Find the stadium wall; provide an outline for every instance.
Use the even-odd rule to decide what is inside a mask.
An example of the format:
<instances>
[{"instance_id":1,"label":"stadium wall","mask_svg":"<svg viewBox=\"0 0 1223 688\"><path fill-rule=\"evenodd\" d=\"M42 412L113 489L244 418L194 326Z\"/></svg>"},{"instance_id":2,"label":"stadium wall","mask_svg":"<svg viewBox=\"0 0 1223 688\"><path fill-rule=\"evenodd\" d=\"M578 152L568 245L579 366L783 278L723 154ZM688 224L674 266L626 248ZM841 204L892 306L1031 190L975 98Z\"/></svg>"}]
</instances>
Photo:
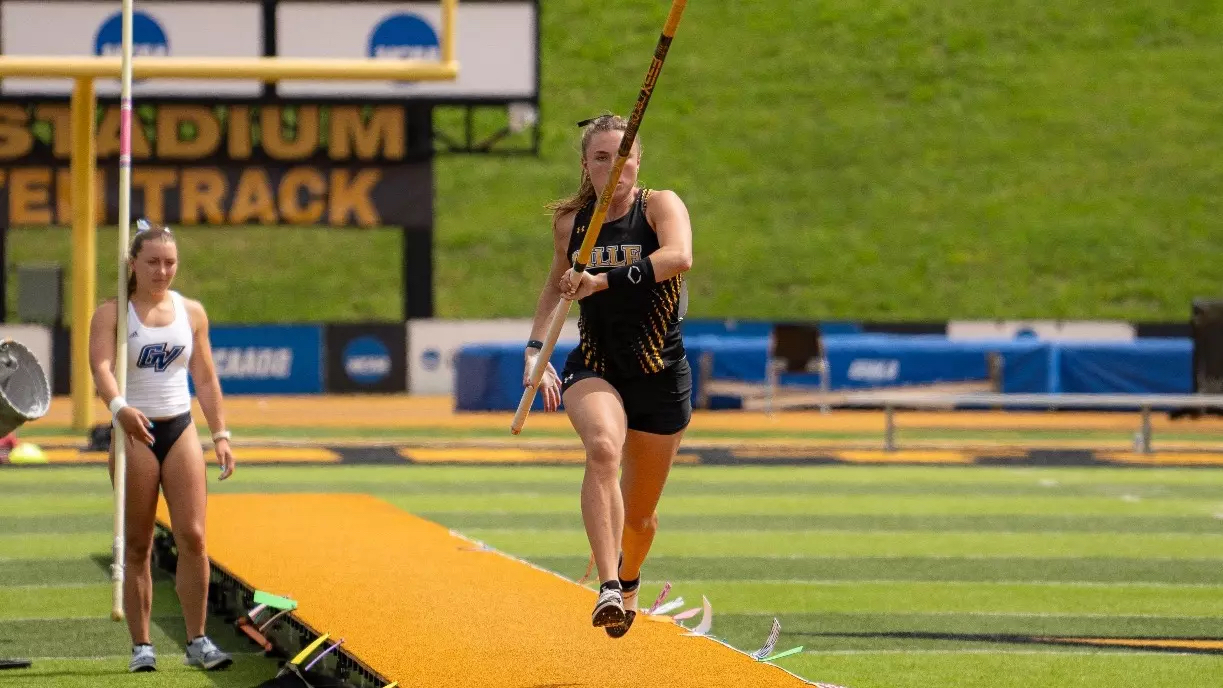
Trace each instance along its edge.
<instances>
[{"instance_id":1,"label":"stadium wall","mask_svg":"<svg viewBox=\"0 0 1223 688\"><path fill-rule=\"evenodd\" d=\"M975 379L984 374L986 353L998 353L1003 361L1003 392L1040 392L1181 393L1192 391L1193 343L1190 324L1057 321L837 322L818 322L831 366L830 388L837 389ZM422 395L455 395L459 410L511 410L521 394L522 347L531 326L528 319L461 320L423 319L405 322L213 325L211 335L218 372L226 394L408 393ZM707 352L712 354L715 378L747 381L764 380L771 321L696 320L685 323L685 338L693 360ZM68 328L37 325L0 326L0 336L11 336L33 346L52 376L55 395L69 394L70 365ZM554 357L557 366L577 341L576 320L570 320L562 331ZM818 385L818 374L786 376L783 381Z\"/></svg>"}]
</instances>

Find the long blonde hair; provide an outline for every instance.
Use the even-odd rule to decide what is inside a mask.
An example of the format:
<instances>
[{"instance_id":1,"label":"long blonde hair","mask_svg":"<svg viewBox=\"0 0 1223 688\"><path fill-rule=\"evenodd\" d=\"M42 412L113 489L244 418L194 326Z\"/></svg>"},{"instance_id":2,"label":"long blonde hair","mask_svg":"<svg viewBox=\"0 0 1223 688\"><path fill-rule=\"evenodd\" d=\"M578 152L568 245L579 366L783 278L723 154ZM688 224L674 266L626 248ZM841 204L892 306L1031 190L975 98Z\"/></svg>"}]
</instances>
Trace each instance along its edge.
<instances>
[{"instance_id":1,"label":"long blonde hair","mask_svg":"<svg viewBox=\"0 0 1223 688\"><path fill-rule=\"evenodd\" d=\"M554 212L554 217L578 210L598 198L598 193L583 163L581 168L581 178L578 191L568 197L551 202L545 207ZM579 124L583 127L580 151L581 161L584 163L589 142L594 135L609 131L626 131L628 121L617 115L606 113ZM639 156L641 151L638 138L635 142Z\"/></svg>"}]
</instances>

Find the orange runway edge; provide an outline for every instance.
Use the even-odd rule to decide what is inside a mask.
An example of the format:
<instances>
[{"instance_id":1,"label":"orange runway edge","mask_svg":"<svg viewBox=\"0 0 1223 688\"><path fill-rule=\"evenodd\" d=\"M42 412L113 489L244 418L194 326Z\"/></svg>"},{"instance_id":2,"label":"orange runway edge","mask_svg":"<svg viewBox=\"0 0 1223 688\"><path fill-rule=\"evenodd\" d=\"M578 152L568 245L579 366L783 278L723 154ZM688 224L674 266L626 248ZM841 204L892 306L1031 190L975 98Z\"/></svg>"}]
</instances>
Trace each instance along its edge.
<instances>
[{"instance_id":1,"label":"orange runway edge","mask_svg":"<svg viewBox=\"0 0 1223 688\"><path fill-rule=\"evenodd\" d=\"M596 594L592 590L456 536L447 529L367 495L210 495L207 522L210 559L253 588L294 598L300 605L294 615L318 632L345 639L344 650L385 678L408 687L598 688L660 686L693 688L812 685L775 666L757 661L710 638L686 636L687 630L671 621L639 618L627 636L615 641L589 623ZM160 503L158 519L164 526L170 523L164 502Z\"/></svg>"}]
</instances>

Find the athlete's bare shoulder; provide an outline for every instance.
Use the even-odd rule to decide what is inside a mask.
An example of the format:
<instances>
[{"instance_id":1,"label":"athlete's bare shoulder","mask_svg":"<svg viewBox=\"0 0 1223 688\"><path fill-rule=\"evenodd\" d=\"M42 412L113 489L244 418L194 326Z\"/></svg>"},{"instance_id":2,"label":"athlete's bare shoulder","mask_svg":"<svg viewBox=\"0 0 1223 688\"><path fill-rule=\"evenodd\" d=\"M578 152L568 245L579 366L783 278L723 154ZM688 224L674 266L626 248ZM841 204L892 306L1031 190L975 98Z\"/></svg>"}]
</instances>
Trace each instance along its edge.
<instances>
[{"instance_id":1,"label":"athlete's bare shoulder","mask_svg":"<svg viewBox=\"0 0 1223 688\"><path fill-rule=\"evenodd\" d=\"M684 204L677 192L669 189L655 189L650 191L646 199L646 207L647 213L651 213L657 210L665 210L673 209Z\"/></svg>"},{"instance_id":2,"label":"athlete's bare shoulder","mask_svg":"<svg viewBox=\"0 0 1223 688\"><path fill-rule=\"evenodd\" d=\"M683 201L675 191L667 189L661 190L652 190L646 200L645 210L647 219L651 226L658 227L660 222L666 222L679 218L688 219L688 211Z\"/></svg>"},{"instance_id":3,"label":"athlete's bare shoulder","mask_svg":"<svg viewBox=\"0 0 1223 688\"><path fill-rule=\"evenodd\" d=\"M205 310L202 302L196 299L189 298L184 296L183 299L184 306L191 314L203 314Z\"/></svg>"},{"instance_id":4,"label":"athlete's bare shoulder","mask_svg":"<svg viewBox=\"0 0 1223 688\"><path fill-rule=\"evenodd\" d=\"M117 313L117 298L112 298L104 301L98 305L94 312L94 320L105 318L112 320L116 319Z\"/></svg>"},{"instance_id":5,"label":"athlete's bare shoulder","mask_svg":"<svg viewBox=\"0 0 1223 688\"><path fill-rule=\"evenodd\" d=\"M110 299L98 305L94 312L90 321L90 334L91 348L99 343L99 338L114 342L118 311L117 306L117 299Z\"/></svg>"},{"instance_id":6,"label":"athlete's bare shoulder","mask_svg":"<svg viewBox=\"0 0 1223 688\"><path fill-rule=\"evenodd\" d=\"M574 223L578 210L569 210L567 211L559 211L554 214L553 223L553 228L554 242L561 253L567 252L568 246L571 239L574 228Z\"/></svg>"},{"instance_id":7,"label":"athlete's bare shoulder","mask_svg":"<svg viewBox=\"0 0 1223 688\"><path fill-rule=\"evenodd\" d=\"M197 330L203 325L207 324L207 313L201 301L183 296L182 298L184 307L188 314L193 326L193 330Z\"/></svg>"}]
</instances>

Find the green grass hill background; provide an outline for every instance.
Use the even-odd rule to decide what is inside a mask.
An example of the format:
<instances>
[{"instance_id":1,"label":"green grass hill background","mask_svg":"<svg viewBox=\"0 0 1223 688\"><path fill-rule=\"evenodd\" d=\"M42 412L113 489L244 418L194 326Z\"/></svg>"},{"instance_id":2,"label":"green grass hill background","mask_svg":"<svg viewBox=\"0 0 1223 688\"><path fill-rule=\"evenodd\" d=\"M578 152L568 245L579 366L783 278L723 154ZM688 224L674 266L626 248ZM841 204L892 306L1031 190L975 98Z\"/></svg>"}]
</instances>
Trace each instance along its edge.
<instances>
[{"instance_id":1,"label":"green grass hill background","mask_svg":"<svg viewBox=\"0 0 1223 688\"><path fill-rule=\"evenodd\" d=\"M692 317L909 320L963 318L1101 318L1185 320L1192 297L1221 295L1217 257L1222 255L1223 93L1217 74L1223 55L1223 5L1205 0L1066 0L1057 4L1032 0L836 0L772 3L728 0L690 3L641 131L644 182L681 193L693 216L696 261L690 277ZM544 203L571 190L577 181L577 120L610 109L624 114L632 107L669 4L661 0L621 0L611 4L572 0L542 4L542 149L540 158L443 157L437 161L436 307L440 317L530 316L549 257L550 237ZM401 316L401 248L397 230L204 228L180 230L181 290L203 299L217 322L395 320ZM57 228L10 232L9 264L68 260L70 232ZM114 291L114 233L99 232L99 293Z\"/></svg>"}]
</instances>

